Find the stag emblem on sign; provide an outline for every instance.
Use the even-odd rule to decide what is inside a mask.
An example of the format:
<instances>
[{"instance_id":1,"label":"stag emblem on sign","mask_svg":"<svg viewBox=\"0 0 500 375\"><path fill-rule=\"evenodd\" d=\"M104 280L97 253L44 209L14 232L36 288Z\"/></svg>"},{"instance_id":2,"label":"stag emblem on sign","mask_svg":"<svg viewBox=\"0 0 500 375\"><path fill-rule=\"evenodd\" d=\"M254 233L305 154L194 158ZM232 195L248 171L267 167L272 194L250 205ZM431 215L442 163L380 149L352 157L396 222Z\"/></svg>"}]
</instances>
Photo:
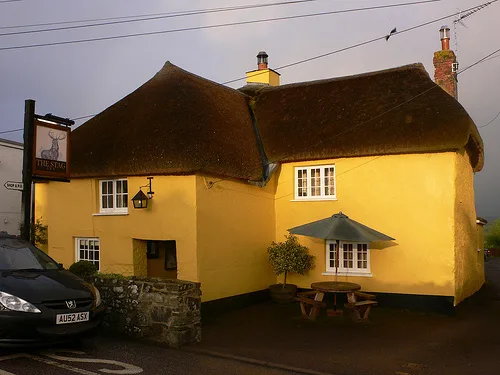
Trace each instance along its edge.
<instances>
[{"instance_id":1,"label":"stag emblem on sign","mask_svg":"<svg viewBox=\"0 0 500 375\"><path fill-rule=\"evenodd\" d=\"M59 135L54 135L53 131L49 131L48 134L52 141L50 149L46 149L41 151L41 157L42 159L51 160L57 161L59 158L59 141L65 139L67 135L63 134Z\"/></svg>"}]
</instances>

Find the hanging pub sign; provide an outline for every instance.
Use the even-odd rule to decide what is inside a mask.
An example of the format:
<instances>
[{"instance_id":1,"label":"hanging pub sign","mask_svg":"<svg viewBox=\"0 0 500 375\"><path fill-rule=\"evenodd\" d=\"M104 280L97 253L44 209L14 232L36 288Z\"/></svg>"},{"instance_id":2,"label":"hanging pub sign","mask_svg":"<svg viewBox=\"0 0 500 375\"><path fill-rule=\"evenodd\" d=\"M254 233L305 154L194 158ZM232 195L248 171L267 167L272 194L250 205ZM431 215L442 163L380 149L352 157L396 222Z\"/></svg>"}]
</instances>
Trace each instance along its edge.
<instances>
[{"instance_id":1,"label":"hanging pub sign","mask_svg":"<svg viewBox=\"0 0 500 375\"><path fill-rule=\"evenodd\" d=\"M37 178L59 180L69 180L70 174L69 168L70 162L70 147L69 149L70 128L63 126L43 121L35 117L34 124L34 132L33 173L33 178Z\"/></svg>"}]
</instances>

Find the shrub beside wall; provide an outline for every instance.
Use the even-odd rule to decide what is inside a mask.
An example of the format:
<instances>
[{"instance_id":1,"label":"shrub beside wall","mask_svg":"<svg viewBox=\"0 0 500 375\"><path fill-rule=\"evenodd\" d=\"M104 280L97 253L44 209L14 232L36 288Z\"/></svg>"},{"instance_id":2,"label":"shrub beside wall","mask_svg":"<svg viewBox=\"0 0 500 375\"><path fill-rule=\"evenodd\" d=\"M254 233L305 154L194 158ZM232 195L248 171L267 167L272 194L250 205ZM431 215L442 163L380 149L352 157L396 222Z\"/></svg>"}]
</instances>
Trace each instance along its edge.
<instances>
[{"instance_id":1,"label":"shrub beside wall","mask_svg":"<svg viewBox=\"0 0 500 375\"><path fill-rule=\"evenodd\" d=\"M102 300L107 309L104 325L112 331L126 334L130 336L165 343L172 347L176 347L201 341L201 321L200 317L201 295L200 283L196 283L179 280L172 280L136 277L125 277L118 275L98 275L88 279L100 290Z\"/></svg>"}]
</instances>

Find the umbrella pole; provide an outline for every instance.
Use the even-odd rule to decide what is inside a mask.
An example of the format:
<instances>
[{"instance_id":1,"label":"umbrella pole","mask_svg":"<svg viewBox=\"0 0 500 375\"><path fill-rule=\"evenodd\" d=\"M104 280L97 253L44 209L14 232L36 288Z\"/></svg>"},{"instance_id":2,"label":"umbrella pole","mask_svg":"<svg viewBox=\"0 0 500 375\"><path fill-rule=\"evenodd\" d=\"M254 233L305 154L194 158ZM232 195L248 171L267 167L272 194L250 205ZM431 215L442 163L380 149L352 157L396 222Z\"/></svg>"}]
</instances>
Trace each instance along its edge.
<instances>
[{"instance_id":1,"label":"umbrella pole","mask_svg":"<svg viewBox=\"0 0 500 375\"><path fill-rule=\"evenodd\" d=\"M337 240L336 241L336 259L335 263L336 269L336 274L335 272L336 280L334 281L338 281L338 273L339 255L340 248L339 243L341 241Z\"/></svg>"},{"instance_id":2,"label":"umbrella pole","mask_svg":"<svg viewBox=\"0 0 500 375\"><path fill-rule=\"evenodd\" d=\"M340 241L338 240L336 240L336 259L335 263L336 269L336 275L335 280L337 283L338 279L338 273L339 255L340 247L339 245ZM336 315L336 306L337 302L336 293L334 293L334 311Z\"/></svg>"}]
</instances>

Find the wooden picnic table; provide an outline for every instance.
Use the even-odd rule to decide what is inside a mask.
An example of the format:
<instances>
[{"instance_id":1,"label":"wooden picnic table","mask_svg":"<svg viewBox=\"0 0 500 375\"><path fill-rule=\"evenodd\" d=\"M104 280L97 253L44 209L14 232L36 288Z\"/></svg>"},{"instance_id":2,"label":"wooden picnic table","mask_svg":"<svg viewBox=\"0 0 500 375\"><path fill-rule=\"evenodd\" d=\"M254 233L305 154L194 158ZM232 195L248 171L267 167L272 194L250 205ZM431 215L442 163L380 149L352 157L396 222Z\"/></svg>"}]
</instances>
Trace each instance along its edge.
<instances>
[{"instance_id":1,"label":"wooden picnic table","mask_svg":"<svg viewBox=\"0 0 500 375\"><path fill-rule=\"evenodd\" d=\"M314 321L319 312L320 308L327 307L323 300L325 293L334 293L334 308L327 311L328 315L333 316L342 314L343 310L337 310L336 305L336 293L352 293L361 289L361 285L348 282L326 281L324 282L316 282L311 284L312 291L308 292L299 293L296 299L300 303L302 314L302 316L306 317ZM310 312L306 311L310 305Z\"/></svg>"},{"instance_id":2,"label":"wooden picnic table","mask_svg":"<svg viewBox=\"0 0 500 375\"><path fill-rule=\"evenodd\" d=\"M325 293L329 292L334 293L347 293L357 291L361 289L361 286L358 284L349 282L329 281L322 282L316 282L311 284L311 288Z\"/></svg>"},{"instance_id":3,"label":"wooden picnic table","mask_svg":"<svg viewBox=\"0 0 500 375\"><path fill-rule=\"evenodd\" d=\"M334 306L333 310L328 311L329 315L335 315L342 314L342 310L337 310L337 303L336 299L337 297L337 293L352 293L361 289L361 286L358 284L349 282L329 281L323 282L316 282L311 284L311 288L322 294L321 299L322 300L324 296L324 293L334 293Z\"/></svg>"}]
</instances>

